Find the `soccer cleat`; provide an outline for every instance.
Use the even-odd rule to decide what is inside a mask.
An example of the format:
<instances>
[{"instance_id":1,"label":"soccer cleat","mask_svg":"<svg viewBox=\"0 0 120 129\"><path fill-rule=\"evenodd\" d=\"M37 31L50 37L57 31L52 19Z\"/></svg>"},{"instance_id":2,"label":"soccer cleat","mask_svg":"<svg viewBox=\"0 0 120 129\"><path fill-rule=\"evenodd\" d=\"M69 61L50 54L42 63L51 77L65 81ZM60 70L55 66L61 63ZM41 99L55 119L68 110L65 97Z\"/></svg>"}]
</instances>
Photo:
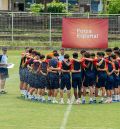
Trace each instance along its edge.
<instances>
[{"instance_id":1,"label":"soccer cleat","mask_svg":"<svg viewBox=\"0 0 120 129\"><path fill-rule=\"evenodd\" d=\"M103 103L110 103L109 99L108 99Z\"/></svg>"},{"instance_id":2,"label":"soccer cleat","mask_svg":"<svg viewBox=\"0 0 120 129\"><path fill-rule=\"evenodd\" d=\"M80 98L79 100L78 98L75 102L75 104L81 104Z\"/></svg>"},{"instance_id":3,"label":"soccer cleat","mask_svg":"<svg viewBox=\"0 0 120 129\"><path fill-rule=\"evenodd\" d=\"M47 100L47 103L51 103L52 101L51 100Z\"/></svg>"},{"instance_id":4,"label":"soccer cleat","mask_svg":"<svg viewBox=\"0 0 120 129\"><path fill-rule=\"evenodd\" d=\"M45 103L46 103L46 100L45 99L40 102Z\"/></svg>"},{"instance_id":5,"label":"soccer cleat","mask_svg":"<svg viewBox=\"0 0 120 129\"><path fill-rule=\"evenodd\" d=\"M72 104L70 100L71 99L68 99L67 104Z\"/></svg>"},{"instance_id":6,"label":"soccer cleat","mask_svg":"<svg viewBox=\"0 0 120 129\"><path fill-rule=\"evenodd\" d=\"M97 103L102 104L103 104L103 102L105 101L101 100Z\"/></svg>"},{"instance_id":7,"label":"soccer cleat","mask_svg":"<svg viewBox=\"0 0 120 129\"><path fill-rule=\"evenodd\" d=\"M5 91L1 91L0 94L7 94L7 92Z\"/></svg>"},{"instance_id":8,"label":"soccer cleat","mask_svg":"<svg viewBox=\"0 0 120 129\"><path fill-rule=\"evenodd\" d=\"M93 100L94 105L96 103L98 102L95 100Z\"/></svg>"},{"instance_id":9,"label":"soccer cleat","mask_svg":"<svg viewBox=\"0 0 120 129\"><path fill-rule=\"evenodd\" d=\"M85 100L82 100L82 104L85 104L86 103Z\"/></svg>"},{"instance_id":10,"label":"soccer cleat","mask_svg":"<svg viewBox=\"0 0 120 129\"><path fill-rule=\"evenodd\" d=\"M118 102L117 100L112 100L113 103Z\"/></svg>"},{"instance_id":11,"label":"soccer cleat","mask_svg":"<svg viewBox=\"0 0 120 129\"><path fill-rule=\"evenodd\" d=\"M89 104L93 104L93 101L89 101Z\"/></svg>"},{"instance_id":12,"label":"soccer cleat","mask_svg":"<svg viewBox=\"0 0 120 129\"><path fill-rule=\"evenodd\" d=\"M57 100L53 100L52 103L54 104L58 104L58 101Z\"/></svg>"},{"instance_id":13,"label":"soccer cleat","mask_svg":"<svg viewBox=\"0 0 120 129\"><path fill-rule=\"evenodd\" d=\"M64 104L64 101L62 100L58 103L60 104Z\"/></svg>"}]
</instances>

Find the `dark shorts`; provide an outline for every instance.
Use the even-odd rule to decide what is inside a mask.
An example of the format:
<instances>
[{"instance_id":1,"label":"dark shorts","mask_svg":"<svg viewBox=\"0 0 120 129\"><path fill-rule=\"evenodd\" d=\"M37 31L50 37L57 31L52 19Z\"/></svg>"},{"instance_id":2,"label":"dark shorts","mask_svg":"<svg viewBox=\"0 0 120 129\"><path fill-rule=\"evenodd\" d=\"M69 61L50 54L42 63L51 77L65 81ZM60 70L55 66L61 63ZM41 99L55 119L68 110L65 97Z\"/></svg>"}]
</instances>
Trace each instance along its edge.
<instances>
[{"instance_id":1,"label":"dark shorts","mask_svg":"<svg viewBox=\"0 0 120 129\"><path fill-rule=\"evenodd\" d=\"M57 73L49 73L49 84L48 89L58 89L59 87L59 74Z\"/></svg>"},{"instance_id":2,"label":"dark shorts","mask_svg":"<svg viewBox=\"0 0 120 129\"><path fill-rule=\"evenodd\" d=\"M20 81L23 82L24 82L23 69L24 68L19 68L19 73Z\"/></svg>"},{"instance_id":3,"label":"dark shorts","mask_svg":"<svg viewBox=\"0 0 120 129\"><path fill-rule=\"evenodd\" d=\"M71 89L71 80L70 73L63 73L61 76L61 84L60 89L63 90L66 86L67 90L69 90Z\"/></svg>"},{"instance_id":4,"label":"dark shorts","mask_svg":"<svg viewBox=\"0 0 120 129\"><path fill-rule=\"evenodd\" d=\"M107 76L106 72L99 72L98 75L98 80L96 84L96 87L101 88L101 87L105 87L106 86Z\"/></svg>"},{"instance_id":5,"label":"dark shorts","mask_svg":"<svg viewBox=\"0 0 120 129\"><path fill-rule=\"evenodd\" d=\"M48 87L48 83L47 76L40 74L39 77L39 82L41 90L42 89L46 89L44 88Z\"/></svg>"},{"instance_id":6,"label":"dark shorts","mask_svg":"<svg viewBox=\"0 0 120 129\"><path fill-rule=\"evenodd\" d=\"M119 87L120 85L120 72L119 74Z\"/></svg>"},{"instance_id":7,"label":"dark shorts","mask_svg":"<svg viewBox=\"0 0 120 129\"><path fill-rule=\"evenodd\" d=\"M109 75L111 76L107 76L106 87L105 85L106 90L112 90L113 88L114 83L114 79L113 75Z\"/></svg>"},{"instance_id":8,"label":"dark shorts","mask_svg":"<svg viewBox=\"0 0 120 129\"><path fill-rule=\"evenodd\" d=\"M96 78L95 74L91 72L92 73L88 72L85 72L83 84L83 86L87 87L92 86L95 84L95 78Z\"/></svg>"},{"instance_id":9,"label":"dark shorts","mask_svg":"<svg viewBox=\"0 0 120 129\"><path fill-rule=\"evenodd\" d=\"M9 77L8 70L7 68L0 68L0 77L1 79L5 79Z\"/></svg>"},{"instance_id":10,"label":"dark shorts","mask_svg":"<svg viewBox=\"0 0 120 129\"><path fill-rule=\"evenodd\" d=\"M34 83L34 88L37 88L35 89L41 88L41 76L38 74L34 74L34 80L33 85Z\"/></svg>"},{"instance_id":11,"label":"dark shorts","mask_svg":"<svg viewBox=\"0 0 120 129\"><path fill-rule=\"evenodd\" d=\"M29 72L28 68L25 68L24 71L24 75L25 73L24 78L24 82L28 84Z\"/></svg>"},{"instance_id":12,"label":"dark shorts","mask_svg":"<svg viewBox=\"0 0 120 129\"><path fill-rule=\"evenodd\" d=\"M36 77L34 73L32 72L30 72L29 85L31 87L35 88L35 83Z\"/></svg>"},{"instance_id":13,"label":"dark shorts","mask_svg":"<svg viewBox=\"0 0 120 129\"><path fill-rule=\"evenodd\" d=\"M114 81L113 88L118 88L119 86L119 76L114 75L114 77L113 75Z\"/></svg>"},{"instance_id":14,"label":"dark shorts","mask_svg":"<svg viewBox=\"0 0 120 129\"><path fill-rule=\"evenodd\" d=\"M78 73L74 73L73 75L72 73L72 87L75 89L79 88L78 89L80 90L82 86L82 74L80 72L78 77Z\"/></svg>"}]
</instances>

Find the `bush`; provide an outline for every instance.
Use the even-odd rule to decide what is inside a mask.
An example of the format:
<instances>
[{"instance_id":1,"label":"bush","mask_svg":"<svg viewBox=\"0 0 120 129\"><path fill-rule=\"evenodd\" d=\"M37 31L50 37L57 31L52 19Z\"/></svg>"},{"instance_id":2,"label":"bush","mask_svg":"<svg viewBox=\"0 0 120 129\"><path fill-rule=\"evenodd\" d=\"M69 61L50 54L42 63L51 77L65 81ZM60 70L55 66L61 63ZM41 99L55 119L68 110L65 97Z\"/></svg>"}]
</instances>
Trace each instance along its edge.
<instances>
[{"instance_id":1,"label":"bush","mask_svg":"<svg viewBox=\"0 0 120 129\"><path fill-rule=\"evenodd\" d=\"M44 7L43 4L32 4L30 7L30 11L36 13L43 12L44 11Z\"/></svg>"},{"instance_id":2,"label":"bush","mask_svg":"<svg viewBox=\"0 0 120 129\"><path fill-rule=\"evenodd\" d=\"M53 1L53 2L47 4L47 12L56 13L65 13L66 11L66 4L61 2L57 2Z\"/></svg>"},{"instance_id":3,"label":"bush","mask_svg":"<svg viewBox=\"0 0 120 129\"><path fill-rule=\"evenodd\" d=\"M111 14L120 14L120 0L111 0L108 7L108 12Z\"/></svg>"}]
</instances>

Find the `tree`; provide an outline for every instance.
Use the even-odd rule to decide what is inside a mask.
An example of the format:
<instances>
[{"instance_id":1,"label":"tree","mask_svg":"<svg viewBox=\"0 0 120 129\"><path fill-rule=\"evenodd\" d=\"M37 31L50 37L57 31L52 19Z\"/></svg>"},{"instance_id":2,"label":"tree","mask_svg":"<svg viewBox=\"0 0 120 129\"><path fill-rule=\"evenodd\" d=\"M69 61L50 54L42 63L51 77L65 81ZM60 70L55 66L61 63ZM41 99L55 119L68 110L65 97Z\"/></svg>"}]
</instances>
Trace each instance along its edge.
<instances>
[{"instance_id":1,"label":"tree","mask_svg":"<svg viewBox=\"0 0 120 129\"><path fill-rule=\"evenodd\" d=\"M108 12L111 14L120 14L120 0L111 0L109 3L108 8Z\"/></svg>"},{"instance_id":2,"label":"tree","mask_svg":"<svg viewBox=\"0 0 120 129\"><path fill-rule=\"evenodd\" d=\"M103 6L103 13L106 13L107 11L107 4L108 0L102 0Z\"/></svg>"}]
</instances>

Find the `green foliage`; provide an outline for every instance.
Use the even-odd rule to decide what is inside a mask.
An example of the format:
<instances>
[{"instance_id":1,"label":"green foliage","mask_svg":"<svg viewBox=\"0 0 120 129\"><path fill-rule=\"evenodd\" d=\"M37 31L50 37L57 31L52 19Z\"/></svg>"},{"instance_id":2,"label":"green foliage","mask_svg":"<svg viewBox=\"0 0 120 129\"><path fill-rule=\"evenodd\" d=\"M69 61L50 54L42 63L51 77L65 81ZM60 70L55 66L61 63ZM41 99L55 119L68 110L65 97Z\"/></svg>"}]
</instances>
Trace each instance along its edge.
<instances>
[{"instance_id":1,"label":"green foliage","mask_svg":"<svg viewBox=\"0 0 120 129\"><path fill-rule=\"evenodd\" d=\"M120 0L111 0L108 7L108 12L111 14L120 14Z\"/></svg>"},{"instance_id":2,"label":"green foliage","mask_svg":"<svg viewBox=\"0 0 120 129\"><path fill-rule=\"evenodd\" d=\"M44 10L44 6L41 4L32 4L30 7L30 11L36 13L43 12Z\"/></svg>"},{"instance_id":3,"label":"green foliage","mask_svg":"<svg viewBox=\"0 0 120 129\"><path fill-rule=\"evenodd\" d=\"M65 13L66 11L66 4L65 4L61 2L57 2L53 1L53 2L47 4L47 11L53 13Z\"/></svg>"},{"instance_id":4,"label":"green foliage","mask_svg":"<svg viewBox=\"0 0 120 129\"><path fill-rule=\"evenodd\" d=\"M61 2L57 2L53 1L53 2L47 4L47 12L56 13L65 13L66 11L66 4ZM45 7L43 4L32 4L30 7L30 11L36 13L43 12Z\"/></svg>"}]
</instances>

